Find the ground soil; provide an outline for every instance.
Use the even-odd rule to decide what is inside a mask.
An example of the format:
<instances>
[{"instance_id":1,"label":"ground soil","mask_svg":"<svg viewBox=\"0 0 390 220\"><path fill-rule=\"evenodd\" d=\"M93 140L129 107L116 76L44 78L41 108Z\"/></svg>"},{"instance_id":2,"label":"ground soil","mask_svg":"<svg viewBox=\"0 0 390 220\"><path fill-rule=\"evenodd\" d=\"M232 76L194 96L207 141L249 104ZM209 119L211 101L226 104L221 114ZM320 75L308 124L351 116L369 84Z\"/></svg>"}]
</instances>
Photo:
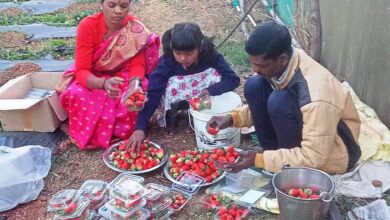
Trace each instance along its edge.
<instances>
[{"instance_id":1,"label":"ground soil","mask_svg":"<svg viewBox=\"0 0 390 220\"><path fill-rule=\"evenodd\" d=\"M19 206L0 215L6 217L11 220L15 219L51 219L54 215L46 211L48 201L52 195L62 189L79 188L86 179L97 179L110 181L119 174L108 168L104 163L102 159L103 150L89 151L81 151L68 140L59 144L58 150L53 154L51 170L45 180L45 186L37 200ZM230 1L226 0L218 1L199 0L195 1L189 0L142 0L134 2L132 12L151 30L161 36L166 29L173 27L174 22L189 21L198 23L206 35L221 39L227 35L236 24L239 19L237 12L230 5ZM187 134L184 130L188 128L187 116L183 116L178 126L178 131L174 137L167 137L153 122L147 137L168 148L168 150L177 152L182 149L194 149L196 145L194 133ZM213 214L204 210L199 202L199 198L204 192L203 188L182 211L173 215L171 219L211 219ZM26 42L25 35L15 32L4 34L9 36L8 40L0 38L0 46L15 49L25 48L30 42ZM0 83L28 72L38 71L38 67L30 64L20 64L0 74ZM172 184L162 175L162 168L154 172L144 175L146 183L153 182L169 186ZM99 3L76 3L60 11L68 11L92 9L99 7ZM242 33L239 29L230 39L243 39ZM243 146L248 146L249 138L244 136ZM65 122L61 127L66 133L67 129ZM16 13L18 10L10 10L6 13ZM270 215L262 213L267 218L274 218ZM242 95L242 85L237 91ZM257 12L263 10L256 7Z\"/></svg>"}]
</instances>

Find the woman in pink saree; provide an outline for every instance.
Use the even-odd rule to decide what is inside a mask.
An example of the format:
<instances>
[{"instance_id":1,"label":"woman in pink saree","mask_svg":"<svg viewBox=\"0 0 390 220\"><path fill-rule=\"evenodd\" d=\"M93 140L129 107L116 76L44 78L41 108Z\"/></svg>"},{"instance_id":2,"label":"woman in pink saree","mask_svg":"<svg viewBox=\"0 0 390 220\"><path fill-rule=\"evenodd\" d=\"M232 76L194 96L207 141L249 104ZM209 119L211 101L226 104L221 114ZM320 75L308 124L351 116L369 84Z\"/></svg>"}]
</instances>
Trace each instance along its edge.
<instances>
[{"instance_id":1,"label":"woman in pink saree","mask_svg":"<svg viewBox=\"0 0 390 220\"><path fill-rule=\"evenodd\" d=\"M143 24L135 18L129 15L130 0L101 0L102 12L87 17L80 22L77 32L76 39L75 64L65 72L64 77L75 76L69 85L60 95L62 106L69 112L69 134L72 141L82 150L88 149L107 148L113 139L124 139L129 137L134 129L137 112L129 112L128 108L121 103L121 95L127 90L130 80L137 78L142 81L144 87L147 83L146 75L154 68L158 61L159 37L147 30Z\"/></svg>"}]
</instances>

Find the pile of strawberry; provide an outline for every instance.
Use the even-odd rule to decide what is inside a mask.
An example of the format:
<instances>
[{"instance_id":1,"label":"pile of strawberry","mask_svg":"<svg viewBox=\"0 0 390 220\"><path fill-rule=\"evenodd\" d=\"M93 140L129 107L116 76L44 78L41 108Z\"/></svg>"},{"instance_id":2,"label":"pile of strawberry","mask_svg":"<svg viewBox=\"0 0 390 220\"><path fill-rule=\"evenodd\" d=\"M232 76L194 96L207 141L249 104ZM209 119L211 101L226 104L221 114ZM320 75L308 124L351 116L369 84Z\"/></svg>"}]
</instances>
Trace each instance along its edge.
<instances>
[{"instance_id":1,"label":"pile of strawberry","mask_svg":"<svg viewBox=\"0 0 390 220\"><path fill-rule=\"evenodd\" d=\"M318 199L321 197L319 196L320 192L319 191L312 187L313 188L292 188L288 190L287 189L287 194L294 197L302 199Z\"/></svg>"},{"instance_id":2,"label":"pile of strawberry","mask_svg":"<svg viewBox=\"0 0 390 220\"><path fill-rule=\"evenodd\" d=\"M205 182L209 183L220 176L221 173L218 169L223 167L215 163L228 163L230 164L235 162L239 155L233 146L229 146L226 150L223 148L215 148L211 151L205 151L203 152L195 150L184 150L179 153L170 155L168 165L169 173L173 178L177 178L183 171L189 171L189 172L205 178Z\"/></svg>"},{"instance_id":3,"label":"pile of strawberry","mask_svg":"<svg viewBox=\"0 0 390 220\"><path fill-rule=\"evenodd\" d=\"M234 204L228 207L224 207L224 206L219 208L218 214L217 214L220 220L239 220L246 216L248 213L248 209L240 207Z\"/></svg>"},{"instance_id":4,"label":"pile of strawberry","mask_svg":"<svg viewBox=\"0 0 390 220\"><path fill-rule=\"evenodd\" d=\"M173 210L177 210L179 209L187 202L188 198L178 193L175 193L171 196L172 202L170 206L170 208L175 209Z\"/></svg>"},{"instance_id":5,"label":"pile of strawberry","mask_svg":"<svg viewBox=\"0 0 390 220\"><path fill-rule=\"evenodd\" d=\"M208 196L203 199L202 203L204 204L204 208L209 209L214 209L226 204L229 200L226 197L220 196L215 193L213 194Z\"/></svg>"},{"instance_id":6,"label":"pile of strawberry","mask_svg":"<svg viewBox=\"0 0 390 220\"><path fill-rule=\"evenodd\" d=\"M140 153L131 152L131 149L126 149L125 142L121 142L118 146L118 148L113 149L113 151L109 154L108 159L111 163L111 164L120 169L128 171L140 171L149 169L154 167L160 163L164 156L164 149L154 147L147 139L141 145L140 149Z\"/></svg>"},{"instance_id":7,"label":"pile of strawberry","mask_svg":"<svg viewBox=\"0 0 390 220\"><path fill-rule=\"evenodd\" d=\"M142 110L146 101L146 93L141 90L135 92L125 100L124 104L127 106L130 111L138 111Z\"/></svg>"}]
</instances>

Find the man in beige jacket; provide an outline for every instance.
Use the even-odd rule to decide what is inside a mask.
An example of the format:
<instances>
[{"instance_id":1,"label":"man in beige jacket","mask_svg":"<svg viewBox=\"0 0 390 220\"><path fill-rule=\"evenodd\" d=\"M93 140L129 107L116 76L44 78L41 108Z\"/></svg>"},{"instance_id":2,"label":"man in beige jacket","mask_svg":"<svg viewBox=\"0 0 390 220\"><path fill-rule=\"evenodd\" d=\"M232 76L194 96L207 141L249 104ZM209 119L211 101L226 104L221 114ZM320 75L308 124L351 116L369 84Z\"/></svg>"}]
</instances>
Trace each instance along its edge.
<instances>
[{"instance_id":1,"label":"man in beige jacket","mask_svg":"<svg viewBox=\"0 0 390 220\"><path fill-rule=\"evenodd\" d=\"M284 163L297 167L310 167L320 169L329 173L342 173L353 167L359 158L361 153L360 148L357 142L360 130L360 120L349 93L331 73L301 50L291 47L291 37L287 28L274 21L267 21L255 29L247 41L245 48L255 74L245 82L244 95L248 104L234 110L230 114L222 116L215 116L209 121L207 126L223 129L231 126L236 127L249 127L254 125L259 140L264 151L260 153L252 150L241 152L239 161L229 168L234 172L253 166L272 172L278 172Z\"/></svg>"}]
</instances>

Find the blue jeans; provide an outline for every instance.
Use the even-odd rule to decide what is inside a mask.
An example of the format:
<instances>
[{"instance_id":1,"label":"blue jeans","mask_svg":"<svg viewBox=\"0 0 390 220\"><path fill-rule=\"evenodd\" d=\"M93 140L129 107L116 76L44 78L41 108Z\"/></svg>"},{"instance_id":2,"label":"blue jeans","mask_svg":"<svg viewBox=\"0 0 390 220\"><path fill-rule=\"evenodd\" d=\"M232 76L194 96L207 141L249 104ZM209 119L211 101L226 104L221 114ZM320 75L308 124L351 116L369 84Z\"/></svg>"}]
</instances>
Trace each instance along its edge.
<instances>
[{"instance_id":1,"label":"blue jeans","mask_svg":"<svg viewBox=\"0 0 390 220\"><path fill-rule=\"evenodd\" d=\"M281 148L291 148L300 146L302 138L302 130L303 126L302 115L297 100L292 92L287 89L273 90L269 82L263 77L257 75L251 77L246 81L244 89L244 94L251 112L254 126L261 145L265 150L273 150Z\"/></svg>"}]
</instances>

